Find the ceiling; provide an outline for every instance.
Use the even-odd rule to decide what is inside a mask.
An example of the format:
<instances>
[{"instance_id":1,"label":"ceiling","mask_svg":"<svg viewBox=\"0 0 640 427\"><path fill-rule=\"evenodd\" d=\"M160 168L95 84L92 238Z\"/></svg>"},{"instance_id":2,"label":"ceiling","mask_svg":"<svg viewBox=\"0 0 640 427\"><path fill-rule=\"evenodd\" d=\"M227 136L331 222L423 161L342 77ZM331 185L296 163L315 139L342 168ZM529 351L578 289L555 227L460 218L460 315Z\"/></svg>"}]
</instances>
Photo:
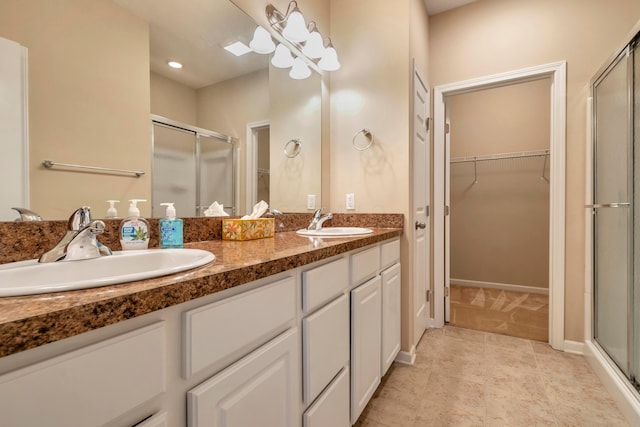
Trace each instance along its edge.
<instances>
[{"instance_id":1,"label":"ceiling","mask_svg":"<svg viewBox=\"0 0 640 427\"><path fill-rule=\"evenodd\" d=\"M452 9L453 9L473 2L477 0L424 0L427 8L427 12L429 16L430 16Z\"/></svg>"},{"instance_id":2,"label":"ceiling","mask_svg":"<svg viewBox=\"0 0 640 427\"><path fill-rule=\"evenodd\" d=\"M222 47L232 41L240 40L248 45L256 26L255 22L228 0L191 0L187 2L180 0L112 0L149 24L150 50L150 67L153 72L195 89L204 87L267 67L269 62L266 56L252 53L237 57L226 51ZM178 71L167 66L166 60L174 60L182 63L184 67Z\"/></svg>"},{"instance_id":3,"label":"ceiling","mask_svg":"<svg viewBox=\"0 0 640 427\"><path fill-rule=\"evenodd\" d=\"M255 22L228 0L192 0L185 2L178 0L112 0L149 23L150 39L150 67L153 72L196 89L268 67L266 56L251 53L237 58L221 48L229 42L238 39L248 44L255 28ZM471 3L477 0L424 0L430 16ZM169 68L166 63L169 59L183 63L184 67L179 70Z\"/></svg>"}]
</instances>

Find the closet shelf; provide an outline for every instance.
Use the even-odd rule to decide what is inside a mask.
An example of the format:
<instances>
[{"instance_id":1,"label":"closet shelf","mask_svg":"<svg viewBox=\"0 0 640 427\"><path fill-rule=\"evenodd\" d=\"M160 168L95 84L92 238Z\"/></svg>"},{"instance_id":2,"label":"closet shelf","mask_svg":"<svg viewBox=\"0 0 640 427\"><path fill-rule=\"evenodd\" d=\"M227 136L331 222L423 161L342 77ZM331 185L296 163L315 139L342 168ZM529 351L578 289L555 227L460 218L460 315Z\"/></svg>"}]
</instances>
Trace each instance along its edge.
<instances>
[{"instance_id":1,"label":"closet shelf","mask_svg":"<svg viewBox=\"0 0 640 427\"><path fill-rule=\"evenodd\" d=\"M474 162L496 160L535 157L546 156L550 154L550 150L538 150L536 151L528 151L507 153L503 153L487 155L473 156L469 156L453 158L450 161L451 164L455 163Z\"/></svg>"}]
</instances>

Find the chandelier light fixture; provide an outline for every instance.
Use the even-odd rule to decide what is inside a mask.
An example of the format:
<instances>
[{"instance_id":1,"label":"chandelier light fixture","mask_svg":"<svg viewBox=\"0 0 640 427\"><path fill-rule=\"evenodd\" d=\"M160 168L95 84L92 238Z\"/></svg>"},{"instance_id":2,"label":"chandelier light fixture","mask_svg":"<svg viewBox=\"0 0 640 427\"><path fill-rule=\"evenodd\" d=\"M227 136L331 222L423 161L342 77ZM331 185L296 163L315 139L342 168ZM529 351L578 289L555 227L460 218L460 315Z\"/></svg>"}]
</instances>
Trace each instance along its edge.
<instances>
[{"instance_id":1,"label":"chandelier light fixture","mask_svg":"<svg viewBox=\"0 0 640 427\"><path fill-rule=\"evenodd\" d=\"M267 18L273 30L282 36L284 41L275 46L270 33L264 28L259 26L255 29L253 38L249 46L255 53L268 54L274 52L271 61L272 65L279 68L291 68L290 77L296 79L305 79L311 75L311 68L317 71L335 71L340 68L337 53L330 39L323 37L314 21L307 24L304 17L299 9L296 1L290 1L285 14L283 14L270 4L266 7Z\"/></svg>"}]
</instances>

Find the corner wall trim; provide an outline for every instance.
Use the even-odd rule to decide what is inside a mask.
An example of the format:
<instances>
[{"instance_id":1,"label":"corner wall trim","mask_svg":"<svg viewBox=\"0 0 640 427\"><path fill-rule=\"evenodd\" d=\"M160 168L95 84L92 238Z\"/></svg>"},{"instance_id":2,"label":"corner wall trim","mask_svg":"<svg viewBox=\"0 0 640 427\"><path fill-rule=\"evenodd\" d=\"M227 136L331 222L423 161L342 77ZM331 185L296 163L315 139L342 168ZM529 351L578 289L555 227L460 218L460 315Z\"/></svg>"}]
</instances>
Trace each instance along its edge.
<instances>
[{"instance_id":1,"label":"corner wall trim","mask_svg":"<svg viewBox=\"0 0 640 427\"><path fill-rule=\"evenodd\" d=\"M564 351L567 353L580 355L584 355L585 348L585 344L583 342L579 342L575 341L565 340L564 343Z\"/></svg>"},{"instance_id":2,"label":"corner wall trim","mask_svg":"<svg viewBox=\"0 0 640 427\"><path fill-rule=\"evenodd\" d=\"M416 357L416 348L417 347L413 346L412 347L408 352L406 351L400 351L396 357L395 360L396 362L401 363L407 365L414 365Z\"/></svg>"},{"instance_id":3,"label":"corner wall trim","mask_svg":"<svg viewBox=\"0 0 640 427\"><path fill-rule=\"evenodd\" d=\"M618 407L625 416L631 425L640 425L640 397L637 391L632 390L628 381L622 379L618 370L613 367L591 341L585 342L585 357L594 371L611 395Z\"/></svg>"}]
</instances>

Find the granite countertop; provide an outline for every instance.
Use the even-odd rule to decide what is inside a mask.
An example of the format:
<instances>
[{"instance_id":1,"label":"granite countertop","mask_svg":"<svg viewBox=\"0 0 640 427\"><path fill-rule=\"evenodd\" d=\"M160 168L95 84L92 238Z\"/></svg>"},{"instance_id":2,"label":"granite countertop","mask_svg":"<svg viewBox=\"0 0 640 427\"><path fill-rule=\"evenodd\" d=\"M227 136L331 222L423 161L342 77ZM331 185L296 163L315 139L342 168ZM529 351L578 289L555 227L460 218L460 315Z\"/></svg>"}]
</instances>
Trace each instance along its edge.
<instances>
[{"instance_id":1,"label":"granite countertop","mask_svg":"<svg viewBox=\"0 0 640 427\"><path fill-rule=\"evenodd\" d=\"M372 234L361 236L338 238L312 239L300 236L291 231L276 233L274 238L242 242L215 240L185 244L185 247L207 250L217 256L214 262L196 269L163 277L90 289L36 295L32 296L0 298L0 357L16 353L198 298L308 264L382 241L401 236L402 228L375 228Z\"/></svg>"}]
</instances>

